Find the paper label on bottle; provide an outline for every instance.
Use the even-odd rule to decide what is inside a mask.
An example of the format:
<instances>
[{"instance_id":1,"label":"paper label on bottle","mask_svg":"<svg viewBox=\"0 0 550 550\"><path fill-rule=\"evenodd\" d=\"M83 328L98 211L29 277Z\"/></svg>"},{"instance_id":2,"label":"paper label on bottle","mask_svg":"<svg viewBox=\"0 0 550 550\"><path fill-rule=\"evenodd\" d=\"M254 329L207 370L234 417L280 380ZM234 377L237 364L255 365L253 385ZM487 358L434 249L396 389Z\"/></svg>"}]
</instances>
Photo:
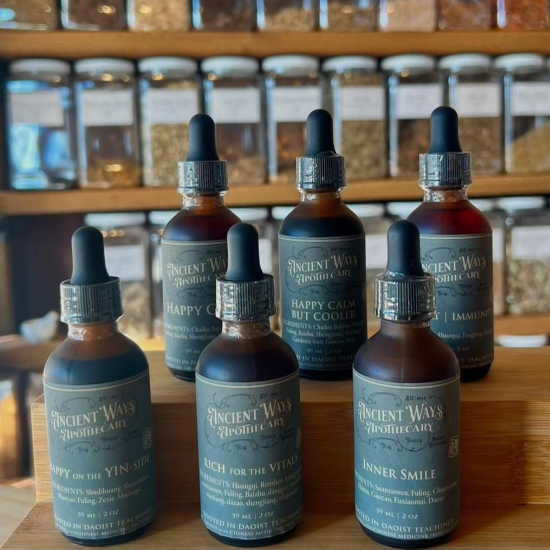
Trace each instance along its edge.
<instances>
[{"instance_id":1,"label":"paper label on bottle","mask_svg":"<svg viewBox=\"0 0 550 550\"><path fill-rule=\"evenodd\" d=\"M115 277L119 277L121 282L136 281L142 281L146 279L146 263L145 252L142 246L138 245L123 245L125 246L105 247L105 260L108 273Z\"/></svg>"},{"instance_id":2,"label":"paper label on bottle","mask_svg":"<svg viewBox=\"0 0 550 550\"><path fill-rule=\"evenodd\" d=\"M302 505L300 390L299 373L277 380L256 383L224 383L206 378L197 373L196 378L201 514L205 526L212 532L224 537L241 540L261 540L284 534L294 528L300 520Z\"/></svg>"},{"instance_id":3,"label":"paper label on bottle","mask_svg":"<svg viewBox=\"0 0 550 550\"><path fill-rule=\"evenodd\" d=\"M458 526L460 511L460 377L442 381L422 384L396 384L378 381L362 375L354 370L353 387L354 398L355 500L357 518L364 527L377 534L404 542L439 538L452 532Z\"/></svg>"},{"instance_id":4,"label":"paper label on bottle","mask_svg":"<svg viewBox=\"0 0 550 550\"><path fill-rule=\"evenodd\" d=\"M105 539L131 533L153 521L156 509L156 478L153 427L149 375L148 371L136 376L108 384L74 386L54 384L44 379L44 390L50 457L55 522L58 529L65 535L91 541Z\"/></svg>"},{"instance_id":5,"label":"paper label on bottle","mask_svg":"<svg viewBox=\"0 0 550 550\"><path fill-rule=\"evenodd\" d=\"M260 92L258 88L254 87L248 87L244 88L227 89L219 88L211 91L210 115L217 124L222 123L259 123L261 120L261 111Z\"/></svg>"},{"instance_id":6,"label":"paper label on bottle","mask_svg":"<svg viewBox=\"0 0 550 550\"><path fill-rule=\"evenodd\" d=\"M455 91L455 103L454 107L460 117L469 118L480 118L485 117L496 118L501 116L502 112L502 95L500 83L486 83L484 84L457 84Z\"/></svg>"},{"instance_id":7,"label":"paper label on bottle","mask_svg":"<svg viewBox=\"0 0 550 550\"><path fill-rule=\"evenodd\" d=\"M462 369L474 368L488 365L493 362L494 351L493 278L492 234L483 235L440 236L421 235L421 259L424 270L436 278L436 314L431 323L432 330L452 348L460 363Z\"/></svg>"},{"instance_id":8,"label":"paper label on bottle","mask_svg":"<svg viewBox=\"0 0 550 550\"><path fill-rule=\"evenodd\" d=\"M167 365L174 370L194 372L197 361L204 348L221 332L221 321L215 317L216 299L216 278L225 274L227 269L227 241L186 242L169 241L162 238L163 292L165 340Z\"/></svg>"},{"instance_id":9,"label":"paper label on bottle","mask_svg":"<svg viewBox=\"0 0 550 550\"><path fill-rule=\"evenodd\" d=\"M356 353L366 339L366 280L365 237L361 235L341 238L297 238L279 235L279 251L281 298L282 337L296 353L301 369L329 371L350 370Z\"/></svg>"},{"instance_id":10,"label":"paper label on bottle","mask_svg":"<svg viewBox=\"0 0 550 550\"><path fill-rule=\"evenodd\" d=\"M269 239L259 239L259 247L260 265L263 272L266 273L272 274L273 268L273 253L272 244Z\"/></svg>"},{"instance_id":11,"label":"paper label on bottle","mask_svg":"<svg viewBox=\"0 0 550 550\"><path fill-rule=\"evenodd\" d=\"M322 108L321 88L316 86L290 87L281 86L277 87L273 90L273 101L272 110L273 118L275 122L305 122L311 111Z\"/></svg>"},{"instance_id":12,"label":"paper label on bottle","mask_svg":"<svg viewBox=\"0 0 550 550\"><path fill-rule=\"evenodd\" d=\"M550 226L536 226L532 227L517 227L512 230L511 239L511 254L513 259L518 260L546 260L550 259Z\"/></svg>"},{"instance_id":13,"label":"paper label on bottle","mask_svg":"<svg viewBox=\"0 0 550 550\"><path fill-rule=\"evenodd\" d=\"M383 87L379 86L343 86L341 89L341 99L342 119L346 121L363 120L373 120L377 121L385 119L385 91Z\"/></svg>"},{"instance_id":14,"label":"paper label on bottle","mask_svg":"<svg viewBox=\"0 0 550 550\"><path fill-rule=\"evenodd\" d=\"M11 124L30 124L48 127L64 127L63 95L61 90L50 90L48 91L40 91L29 93L12 93L8 95L9 104L10 120Z\"/></svg>"},{"instance_id":15,"label":"paper label on bottle","mask_svg":"<svg viewBox=\"0 0 550 550\"><path fill-rule=\"evenodd\" d=\"M134 124L134 95L132 90L84 90L82 93L82 103L81 103L83 123L85 127L104 126L130 126Z\"/></svg>"},{"instance_id":16,"label":"paper label on bottle","mask_svg":"<svg viewBox=\"0 0 550 550\"><path fill-rule=\"evenodd\" d=\"M157 89L151 89L148 93L148 110L151 124L164 124L168 125L181 124L188 124L191 118L199 112L199 94L197 90Z\"/></svg>"},{"instance_id":17,"label":"paper label on bottle","mask_svg":"<svg viewBox=\"0 0 550 550\"><path fill-rule=\"evenodd\" d=\"M366 234L366 262L367 270L378 269L384 269L387 264L387 235L383 234L377 235L370 235Z\"/></svg>"},{"instance_id":18,"label":"paper label on bottle","mask_svg":"<svg viewBox=\"0 0 550 550\"><path fill-rule=\"evenodd\" d=\"M514 82L511 87L511 116L550 116L550 82Z\"/></svg>"},{"instance_id":19,"label":"paper label on bottle","mask_svg":"<svg viewBox=\"0 0 550 550\"><path fill-rule=\"evenodd\" d=\"M397 87L396 110L397 118L402 120L419 119L429 119L433 110L442 105L443 105L443 88L441 84L402 84Z\"/></svg>"},{"instance_id":20,"label":"paper label on bottle","mask_svg":"<svg viewBox=\"0 0 550 550\"><path fill-rule=\"evenodd\" d=\"M505 256L505 233L503 229L493 228L493 263L503 263ZM548 233L546 237L548 240Z\"/></svg>"}]
</instances>

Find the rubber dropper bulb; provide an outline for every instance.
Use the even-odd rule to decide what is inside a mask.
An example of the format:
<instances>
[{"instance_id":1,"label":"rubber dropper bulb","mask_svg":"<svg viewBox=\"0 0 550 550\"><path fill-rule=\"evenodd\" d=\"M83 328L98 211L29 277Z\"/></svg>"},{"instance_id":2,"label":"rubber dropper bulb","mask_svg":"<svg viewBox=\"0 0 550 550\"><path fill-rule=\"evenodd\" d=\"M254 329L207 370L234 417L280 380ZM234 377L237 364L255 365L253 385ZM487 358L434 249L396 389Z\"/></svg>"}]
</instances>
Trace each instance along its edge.
<instances>
[{"instance_id":1,"label":"rubber dropper bulb","mask_svg":"<svg viewBox=\"0 0 550 550\"><path fill-rule=\"evenodd\" d=\"M431 132L431 137L430 148L427 154L456 153L462 152L459 139L458 116L456 111L449 107L438 107L432 112L430 120Z\"/></svg>"},{"instance_id":2,"label":"rubber dropper bulb","mask_svg":"<svg viewBox=\"0 0 550 550\"><path fill-rule=\"evenodd\" d=\"M72 252L73 270L70 283L74 285L92 285L110 282L110 277L107 271L105 262L104 241L102 233L96 228L87 226L79 229L72 235Z\"/></svg>"},{"instance_id":3,"label":"rubber dropper bulb","mask_svg":"<svg viewBox=\"0 0 550 550\"><path fill-rule=\"evenodd\" d=\"M400 220L391 225L388 231L388 254L387 271L405 277L425 276L420 257L420 235L417 226L411 222L404 220Z\"/></svg>"},{"instance_id":4,"label":"rubber dropper bulb","mask_svg":"<svg viewBox=\"0 0 550 550\"><path fill-rule=\"evenodd\" d=\"M336 155L334 142L333 123L331 115L325 110L318 109L311 112L308 117L306 122L307 134L306 150L305 155L307 157L332 156Z\"/></svg>"},{"instance_id":5,"label":"rubber dropper bulb","mask_svg":"<svg viewBox=\"0 0 550 550\"><path fill-rule=\"evenodd\" d=\"M211 117L205 114L197 114L190 119L189 126L189 152L186 162L209 161L219 161L216 145L216 133L214 121Z\"/></svg>"},{"instance_id":6,"label":"rubber dropper bulb","mask_svg":"<svg viewBox=\"0 0 550 550\"><path fill-rule=\"evenodd\" d=\"M225 280L235 282L246 282L262 280L265 277L260 265L259 252L259 240L258 233L254 226L244 223L240 223L232 226L228 232L228 268L225 276Z\"/></svg>"}]
</instances>

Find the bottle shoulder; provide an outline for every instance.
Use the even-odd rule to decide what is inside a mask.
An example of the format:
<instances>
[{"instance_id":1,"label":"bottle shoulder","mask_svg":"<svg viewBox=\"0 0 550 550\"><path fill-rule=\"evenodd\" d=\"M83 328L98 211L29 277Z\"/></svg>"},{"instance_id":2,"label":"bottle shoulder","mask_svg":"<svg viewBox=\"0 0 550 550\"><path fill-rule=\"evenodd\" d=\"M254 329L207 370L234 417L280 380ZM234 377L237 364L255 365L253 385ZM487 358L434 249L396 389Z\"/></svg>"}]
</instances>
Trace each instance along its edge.
<instances>
[{"instance_id":1,"label":"bottle shoulder","mask_svg":"<svg viewBox=\"0 0 550 550\"><path fill-rule=\"evenodd\" d=\"M172 218L165 228L163 234L162 240L187 241L200 241L223 240L227 240L227 233L232 226L241 221L229 208L223 206L207 213L195 210L182 210Z\"/></svg>"}]
</instances>

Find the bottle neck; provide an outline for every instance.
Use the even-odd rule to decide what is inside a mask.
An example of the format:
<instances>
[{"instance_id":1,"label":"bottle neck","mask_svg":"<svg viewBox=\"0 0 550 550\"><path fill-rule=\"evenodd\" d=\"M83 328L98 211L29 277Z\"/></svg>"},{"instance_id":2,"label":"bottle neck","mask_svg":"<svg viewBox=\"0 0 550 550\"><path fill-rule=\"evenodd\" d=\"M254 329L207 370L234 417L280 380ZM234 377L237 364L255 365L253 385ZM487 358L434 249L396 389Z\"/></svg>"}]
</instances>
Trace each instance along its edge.
<instances>
[{"instance_id":1,"label":"bottle neck","mask_svg":"<svg viewBox=\"0 0 550 550\"><path fill-rule=\"evenodd\" d=\"M332 202L341 200L341 189L335 190L314 190L300 189L301 195L301 202Z\"/></svg>"},{"instance_id":2,"label":"bottle neck","mask_svg":"<svg viewBox=\"0 0 550 550\"><path fill-rule=\"evenodd\" d=\"M225 204L224 193L203 194L197 193L185 193L183 196L183 203L182 210L214 210L224 206Z\"/></svg>"},{"instance_id":3,"label":"bottle neck","mask_svg":"<svg viewBox=\"0 0 550 550\"><path fill-rule=\"evenodd\" d=\"M269 319L255 322L229 321L222 321L222 334L228 337L235 338L243 338L250 339L263 337L268 335L272 332Z\"/></svg>"},{"instance_id":4,"label":"bottle neck","mask_svg":"<svg viewBox=\"0 0 550 550\"><path fill-rule=\"evenodd\" d=\"M110 322L84 325L69 325L68 330L68 338L80 341L94 341L106 339L120 333L117 321Z\"/></svg>"},{"instance_id":5,"label":"bottle neck","mask_svg":"<svg viewBox=\"0 0 550 550\"><path fill-rule=\"evenodd\" d=\"M434 187L432 188L424 188L424 202L456 202L468 200L467 193L467 186L460 188L454 188L446 189Z\"/></svg>"},{"instance_id":6,"label":"bottle neck","mask_svg":"<svg viewBox=\"0 0 550 550\"><path fill-rule=\"evenodd\" d=\"M388 336L399 337L414 331L423 330L430 330L430 321L394 321L383 319L381 321L381 332Z\"/></svg>"}]
</instances>

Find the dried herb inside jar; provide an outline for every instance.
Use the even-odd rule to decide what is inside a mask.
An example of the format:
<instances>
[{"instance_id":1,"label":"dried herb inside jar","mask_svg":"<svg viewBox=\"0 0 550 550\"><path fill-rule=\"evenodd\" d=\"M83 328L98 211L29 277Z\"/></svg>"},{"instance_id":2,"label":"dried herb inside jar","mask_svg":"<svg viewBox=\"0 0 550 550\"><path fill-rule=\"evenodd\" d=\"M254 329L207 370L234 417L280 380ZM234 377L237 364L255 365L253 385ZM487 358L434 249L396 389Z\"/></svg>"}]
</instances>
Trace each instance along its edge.
<instances>
[{"instance_id":1,"label":"dried herb inside jar","mask_svg":"<svg viewBox=\"0 0 550 550\"><path fill-rule=\"evenodd\" d=\"M460 140L463 150L472 153L472 169L474 173L481 174L493 174L501 172L502 168L502 124L500 118L484 117L479 118L459 118L459 124Z\"/></svg>"},{"instance_id":2,"label":"dried herb inside jar","mask_svg":"<svg viewBox=\"0 0 550 550\"><path fill-rule=\"evenodd\" d=\"M351 1L334 1L328 0L328 30L343 31L361 31L376 30L378 14L378 2L373 0L366 3L355 0Z\"/></svg>"},{"instance_id":3,"label":"dried herb inside jar","mask_svg":"<svg viewBox=\"0 0 550 550\"><path fill-rule=\"evenodd\" d=\"M491 29L491 4L490 0L440 0L439 28L445 30Z\"/></svg>"},{"instance_id":4,"label":"dried herb inside jar","mask_svg":"<svg viewBox=\"0 0 550 550\"><path fill-rule=\"evenodd\" d=\"M507 162L507 171L514 173L541 172L550 171L550 120L543 125L533 129L522 135L510 143L506 152Z\"/></svg>"},{"instance_id":5,"label":"dried herb inside jar","mask_svg":"<svg viewBox=\"0 0 550 550\"><path fill-rule=\"evenodd\" d=\"M148 288L144 282L122 282L121 286L122 302L124 314L119 321L119 327L122 332L132 339L143 340L150 338L151 334L151 297Z\"/></svg>"},{"instance_id":6,"label":"dried herb inside jar","mask_svg":"<svg viewBox=\"0 0 550 550\"><path fill-rule=\"evenodd\" d=\"M509 313L515 315L550 312L550 258L546 260L527 260L509 259L508 264L507 282L508 290Z\"/></svg>"},{"instance_id":7,"label":"dried herb inside jar","mask_svg":"<svg viewBox=\"0 0 550 550\"><path fill-rule=\"evenodd\" d=\"M62 0L62 21L64 26L70 28L95 28L103 30L109 30L124 29L126 25L125 4L125 0L109 0L106 2L103 0Z\"/></svg>"},{"instance_id":8,"label":"dried herb inside jar","mask_svg":"<svg viewBox=\"0 0 550 550\"><path fill-rule=\"evenodd\" d=\"M392 162L392 175L399 177L413 176L418 175L419 167L419 155L425 153L429 150L430 144L430 119L423 119L421 120L398 120L398 146L396 162Z\"/></svg>"},{"instance_id":9,"label":"dried herb inside jar","mask_svg":"<svg viewBox=\"0 0 550 550\"><path fill-rule=\"evenodd\" d=\"M437 4L436 0L382 0L380 8L380 28L384 31L425 31L427 32L435 30L437 23Z\"/></svg>"},{"instance_id":10,"label":"dried herb inside jar","mask_svg":"<svg viewBox=\"0 0 550 550\"><path fill-rule=\"evenodd\" d=\"M316 26L316 12L310 7L304 7L304 2L293 0L264 0L265 12L265 25L260 28L264 31L307 31L314 30Z\"/></svg>"},{"instance_id":11,"label":"dried herb inside jar","mask_svg":"<svg viewBox=\"0 0 550 550\"><path fill-rule=\"evenodd\" d=\"M179 0L129 0L128 6L130 25L132 29L140 31L167 30L165 31L184 31L189 29L190 25L190 7L188 2Z\"/></svg>"},{"instance_id":12,"label":"dried herb inside jar","mask_svg":"<svg viewBox=\"0 0 550 550\"><path fill-rule=\"evenodd\" d=\"M2 0L0 3L0 29L4 28L25 29L48 30L56 29L58 25L58 9L56 0ZM8 19L8 17L2 18L2 12L13 16Z\"/></svg>"},{"instance_id":13,"label":"dried herb inside jar","mask_svg":"<svg viewBox=\"0 0 550 550\"><path fill-rule=\"evenodd\" d=\"M499 27L511 30L541 30L547 28L549 11L548 0L498 0L498 9L497 22Z\"/></svg>"},{"instance_id":14,"label":"dried herb inside jar","mask_svg":"<svg viewBox=\"0 0 550 550\"><path fill-rule=\"evenodd\" d=\"M195 11L194 20L199 19L201 25L194 25L201 30L208 30L247 31L252 30L255 24L255 14L253 4L253 0L240 0L235 2L228 0L221 2L218 0L201 0L198 17Z\"/></svg>"},{"instance_id":15,"label":"dried herb inside jar","mask_svg":"<svg viewBox=\"0 0 550 550\"><path fill-rule=\"evenodd\" d=\"M151 178L147 185L156 186L164 186L177 187L177 163L186 157L189 147L189 126L186 124L153 124L151 127L151 158L152 162L151 171ZM147 143L143 143L144 150L147 150Z\"/></svg>"},{"instance_id":16,"label":"dried herb inside jar","mask_svg":"<svg viewBox=\"0 0 550 550\"><path fill-rule=\"evenodd\" d=\"M278 184L294 184L296 181L296 158L303 156L305 149L306 141L305 130L305 122L279 122L277 125L277 173L275 177L271 177L270 182Z\"/></svg>"}]
</instances>

